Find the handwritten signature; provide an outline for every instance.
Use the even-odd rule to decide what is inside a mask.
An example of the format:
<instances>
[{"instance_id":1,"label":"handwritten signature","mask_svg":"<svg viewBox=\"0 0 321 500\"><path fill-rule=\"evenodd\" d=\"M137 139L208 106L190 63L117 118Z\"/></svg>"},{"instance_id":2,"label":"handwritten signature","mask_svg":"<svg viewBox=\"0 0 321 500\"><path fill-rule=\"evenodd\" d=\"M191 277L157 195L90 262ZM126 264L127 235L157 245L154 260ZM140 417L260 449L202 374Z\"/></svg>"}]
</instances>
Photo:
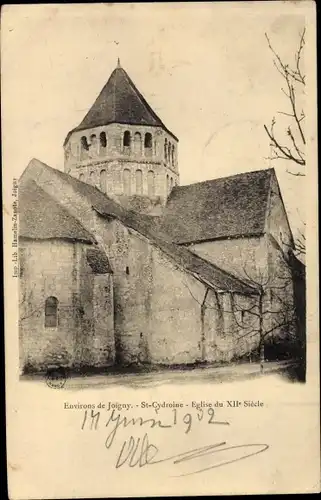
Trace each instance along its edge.
<instances>
[{"instance_id":1,"label":"handwritten signature","mask_svg":"<svg viewBox=\"0 0 321 500\"><path fill-rule=\"evenodd\" d=\"M270 447L266 444L249 444L233 446L226 446L227 442L222 442L197 448L161 459L155 459L160 450L154 444L150 444L149 438L146 432L143 438L135 438L131 435L129 440L124 441L116 463L116 469L122 467L126 464L130 467L143 467L147 465L153 465L165 462L171 462L174 466L188 461L194 463L198 459L207 455L212 456L211 463L205 467L198 468L189 472L177 474L175 477L185 476L200 473L245 459L263 452ZM227 458L218 461L222 452L227 452Z\"/></svg>"},{"instance_id":2,"label":"handwritten signature","mask_svg":"<svg viewBox=\"0 0 321 500\"><path fill-rule=\"evenodd\" d=\"M180 469L184 466L187 472L179 473L173 477L180 477L200 473L240 461L262 453L270 447L267 444L253 443L238 445L228 445L226 441L219 442L190 450L163 458L159 457L159 449L155 444L151 443L149 436L146 431L143 437L135 437L132 435L123 442L114 468L118 469L125 466L132 468L136 467L141 468L147 466L168 462ZM105 441L105 448L110 449L114 443L116 435L120 429L125 429L129 426L140 427L147 426L151 429L157 427L164 430L174 427L177 423L177 416L175 412L173 421L165 423L160 419L151 418L147 419L140 417L133 418L123 417L113 410L110 414L104 426L105 428L109 428L109 433ZM99 425L100 417L100 412L95 413L92 411L89 417L86 410L81 429L88 427L92 430L97 430ZM191 415L187 412L181 420L186 424L185 433L187 434L191 431L192 425ZM215 419L214 412L210 414L210 419L206 420L207 424L223 425L231 425L226 421L219 421ZM202 457L208 457L205 466ZM202 422L203 416L198 415L198 420ZM198 459L202 464L198 464Z\"/></svg>"}]
</instances>

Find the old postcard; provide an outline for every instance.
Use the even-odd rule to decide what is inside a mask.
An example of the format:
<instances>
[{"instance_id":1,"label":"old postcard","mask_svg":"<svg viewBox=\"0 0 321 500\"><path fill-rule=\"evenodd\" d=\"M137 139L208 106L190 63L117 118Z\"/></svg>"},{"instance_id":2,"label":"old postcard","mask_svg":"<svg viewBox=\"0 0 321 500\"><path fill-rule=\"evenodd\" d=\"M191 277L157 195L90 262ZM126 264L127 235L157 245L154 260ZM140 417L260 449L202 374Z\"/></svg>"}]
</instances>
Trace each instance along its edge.
<instances>
[{"instance_id":1,"label":"old postcard","mask_svg":"<svg viewBox=\"0 0 321 500\"><path fill-rule=\"evenodd\" d=\"M5 281L5 335L8 487L11 500L201 495L303 493L320 492L317 180L316 19L314 2L291 2L10 5L1 8L1 71Z\"/></svg>"}]
</instances>

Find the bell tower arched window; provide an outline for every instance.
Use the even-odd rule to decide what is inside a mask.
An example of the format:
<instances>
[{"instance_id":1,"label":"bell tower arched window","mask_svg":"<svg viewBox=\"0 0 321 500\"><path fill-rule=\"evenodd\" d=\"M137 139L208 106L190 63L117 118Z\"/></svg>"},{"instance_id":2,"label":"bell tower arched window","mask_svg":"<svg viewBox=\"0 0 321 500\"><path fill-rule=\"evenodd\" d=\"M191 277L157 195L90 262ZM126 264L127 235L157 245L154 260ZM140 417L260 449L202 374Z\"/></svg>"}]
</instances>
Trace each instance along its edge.
<instances>
[{"instance_id":1,"label":"bell tower arched window","mask_svg":"<svg viewBox=\"0 0 321 500\"><path fill-rule=\"evenodd\" d=\"M131 173L129 169L124 169L123 174L123 190L124 194L129 196L131 193L131 188L130 175Z\"/></svg>"},{"instance_id":2,"label":"bell tower arched window","mask_svg":"<svg viewBox=\"0 0 321 500\"><path fill-rule=\"evenodd\" d=\"M105 131L101 132L99 137L100 141L100 151L104 151L106 149L107 145L107 137Z\"/></svg>"},{"instance_id":3,"label":"bell tower arched window","mask_svg":"<svg viewBox=\"0 0 321 500\"><path fill-rule=\"evenodd\" d=\"M155 175L153 171L151 169L147 174L147 180L148 196L154 196L155 192Z\"/></svg>"},{"instance_id":4,"label":"bell tower arched window","mask_svg":"<svg viewBox=\"0 0 321 500\"><path fill-rule=\"evenodd\" d=\"M88 152L89 147L88 142L86 136L82 136L81 139L81 147L83 150L87 150Z\"/></svg>"},{"instance_id":5,"label":"bell tower arched window","mask_svg":"<svg viewBox=\"0 0 321 500\"><path fill-rule=\"evenodd\" d=\"M164 158L166 162L167 160L167 138L165 138L164 145Z\"/></svg>"},{"instance_id":6,"label":"bell tower arched window","mask_svg":"<svg viewBox=\"0 0 321 500\"><path fill-rule=\"evenodd\" d=\"M125 131L124 133L123 140L123 144L124 148L129 148L131 144L131 136L129 131Z\"/></svg>"},{"instance_id":7,"label":"bell tower arched window","mask_svg":"<svg viewBox=\"0 0 321 500\"><path fill-rule=\"evenodd\" d=\"M172 153L171 151L172 155L172 164L174 167L175 163L175 147L176 146L172 145Z\"/></svg>"},{"instance_id":8,"label":"bell tower arched window","mask_svg":"<svg viewBox=\"0 0 321 500\"><path fill-rule=\"evenodd\" d=\"M152 156L152 144L153 146L152 139L152 135L151 133L147 133L145 134L144 143L145 155L148 156Z\"/></svg>"},{"instance_id":9,"label":"bell tower arched window","mask_svg":"<svg viewBox=\"0 0 321 500\"><path fill-rule=\"evenodd\" d=\"M134 135L134 150L135 154L141 154L141 144L142 146L141 134L138 132L137 131Z\"/></svg>"},{"instance_id":10,"label":"bell tower arched window","mask_svg":"<svg viewBox=\"0 0 321 500\"><path fill-rule=\"evenodd\" d=\"M106 171L104 168L100 173L100 188L102 192L106 193L107 190L106 181L107 180Z\"/></svg>"},{"instance_id":11,"label":"bell tower arched window","mask_svg":"<svg viewBox=\"0 0 321 500\"><path fill-rule=\"evenodd\" d=\"M94 186L95 182L94 183L95 179L95 174L92 170L92 172L90 172L89 179L89 183Z\"/></svg>"},{"instance_id":12,"label":"bell tower arched window","mask_svg":"<svg viewBox=\"0 0 321 500\"><path fill-rule=\"evenodd\" d=\"M80 159L82 160L87 158L88 157L88 153L89 147L88 142L86 136L82 136L81 139L81 143L80 141L81 146L80 153Z\"/></svg>"},{"instance_id":13,"label":"bell tower arched window","mask_svg":"<svg viewBox=\"0 0 321 500\"><path fill-rule=\"evenodd\" d=\"M152 135L151 133L147 133L145 134L144 147L147 148L152 148Z\"/></svg>"},{"instance_id":14,"label":"bell tower arched window","mask_svg":"<svg viewBox=\"0 0 321 500\"><path fill-rule=\"evenodd\" d=\"M51 296L46 299L45 304L45 327L57 327L58 325L58 299L55 297Z\"/></svg>"},{"instance_id":15,"label":"bell tower arched window","mask_svg":"<svg viewBox=\"0 0 321 500\"><path fill-rule=\"evenodd\" d=\"M143 194L143 189L142 174L142 170L138 169L137 171L136 169L136 175L135 173L136 179L136 194L139 195Z\"/></svg>"}]
</instances>

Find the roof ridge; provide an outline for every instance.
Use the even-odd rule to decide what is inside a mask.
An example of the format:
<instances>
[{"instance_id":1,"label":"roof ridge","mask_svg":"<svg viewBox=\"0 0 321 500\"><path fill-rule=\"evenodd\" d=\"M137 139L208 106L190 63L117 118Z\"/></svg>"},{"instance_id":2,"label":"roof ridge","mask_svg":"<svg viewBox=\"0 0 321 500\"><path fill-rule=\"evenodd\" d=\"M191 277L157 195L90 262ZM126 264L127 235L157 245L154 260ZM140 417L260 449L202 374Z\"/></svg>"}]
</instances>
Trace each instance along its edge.
<instances>
[{"instance_id":1,"label":"roof ridge","mask_svg":"<svg viewBox=\"0 0 321 500\"><path fill-rule=\"evenodd\" d=\"M180 189L192 186L204 184L210 184L210 183L215 181L227 179L231 179L245 175L256 174L263 172L265 172L265 173L274 171L275 173L275 169L273 167L271 168L264 169L260 169L253 171L241 172L236 174L210 179L205 180L183 185L178 186L174 186L171 192L177 189Z\"/></svg>"},{"instance_id":2,"label":"roof ridge","mask_svg":"<svg viewBox=\"0 0 321 500\"><path fill-rule=\"evenodd\" d=\"M167 128L164 123L149 104L142 93L141 93L137 87L124 68L120 67L122 68L117 68L115 69L123 70L127 79L129 84L133 89L139 96L147 108L150 113L152 114L153 118L160 122L165 129L167 130ZM173 135L172 132L171 135Z\"/></svg>"}]
</instances>

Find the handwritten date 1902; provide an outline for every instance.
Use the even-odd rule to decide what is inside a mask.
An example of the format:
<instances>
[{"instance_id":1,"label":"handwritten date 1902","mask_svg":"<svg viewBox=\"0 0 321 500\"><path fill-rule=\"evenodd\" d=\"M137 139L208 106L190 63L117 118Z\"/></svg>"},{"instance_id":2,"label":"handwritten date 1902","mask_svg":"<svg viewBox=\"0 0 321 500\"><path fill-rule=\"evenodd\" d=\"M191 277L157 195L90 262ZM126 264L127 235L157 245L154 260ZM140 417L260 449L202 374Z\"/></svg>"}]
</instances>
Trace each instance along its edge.
<instances>
[{"instance_id":1,"label":"handwritten date 1902","mask_svg":"<svg viewBox=\"0 0 321 500\"><path fill-rule=\"evenodd\" d=\"M191 430L194 422L200 422L202 421L208 424L225 425L229 425L229 422L216 420L215 415L215 410L212 408L208 408L206 412L200 409L194 413L187 412L179 413L175 407L171 412L168 412L166 421L164 421L159 418L155 419L155 418L144 419L141 417L131 418L122 416L113 409L106 421L102 424L110 430L108 437L112 444L118 429L130 426L148 426L151 428L157 427L162 428L171 428L179 424L184 424L185 433L188 434ZM101 415L99 411L97 412L85 410L81 428L84 430L86 426L92 430L97 430Z\"/></svg>"}]
</instances>

